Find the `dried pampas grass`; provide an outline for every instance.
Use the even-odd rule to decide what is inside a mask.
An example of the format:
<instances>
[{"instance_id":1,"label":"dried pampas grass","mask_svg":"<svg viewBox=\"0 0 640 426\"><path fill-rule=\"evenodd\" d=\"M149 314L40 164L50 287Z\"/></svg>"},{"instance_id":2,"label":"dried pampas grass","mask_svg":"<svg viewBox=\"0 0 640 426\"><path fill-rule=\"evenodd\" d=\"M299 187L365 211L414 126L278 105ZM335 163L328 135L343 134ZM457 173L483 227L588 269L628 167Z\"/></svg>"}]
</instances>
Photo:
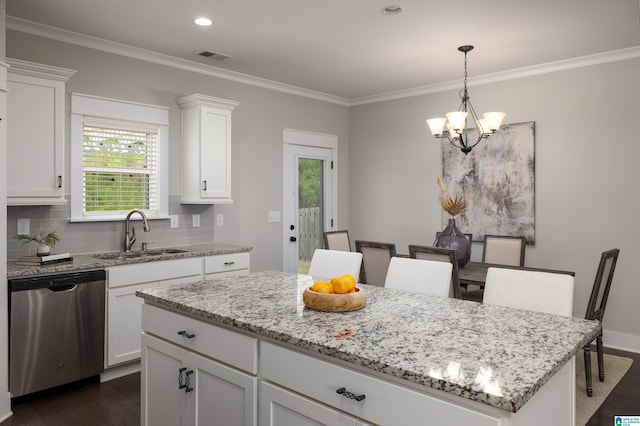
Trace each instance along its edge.
<instances>
[{"instance_id":1,"label":"dried pampas grass","mask_svg":"<svg viewBox=\"0 0 640 426\"><path fill-rule=\"evenodd\" d=\"M454 197L449 196L447 190L446 186L442 178L439 175L437 178L437 182L440 188L440 193L438 196L438 200L443 209L448 212L451 217L453 218L467 210L468 206L468 202L463 198L457 195Z\"/></svg>"}]
</instances>

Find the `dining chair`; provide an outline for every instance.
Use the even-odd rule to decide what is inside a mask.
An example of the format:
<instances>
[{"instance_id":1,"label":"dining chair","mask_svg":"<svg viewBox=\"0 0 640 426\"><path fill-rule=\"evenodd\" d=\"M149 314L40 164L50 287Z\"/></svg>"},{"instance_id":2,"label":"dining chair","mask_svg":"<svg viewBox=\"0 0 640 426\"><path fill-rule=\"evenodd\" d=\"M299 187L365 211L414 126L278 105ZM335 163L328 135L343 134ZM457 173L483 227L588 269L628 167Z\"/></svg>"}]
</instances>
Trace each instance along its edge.
<instances>
[{"instance_id":1,"label":"dining chair","mask_svg":"<svg viewBox=\"0 0 640 426\"><path fill-rule=\"evenodd\" d=\"M362 253L362 264L359 282L373 285L384 286L390 261L396 254L396 249L395 244L389 243L366 241L356 240L355 244L356 248L356 252Z\"/></svg>"},{"instance_id":2,"label":"dining chair","mask_svg":"<svg viewBox=\"0 0 640 426\"><path fill-rule=\"evenodd\" d=\"M357 278L360 271L362 260L362 253L341 251L336 250L316 249L313 254L309 271L309 275L314 277L327 279L341 276L345 274L350 274Z\"/></svg>"},{"instance_id":3,"label":"dining chair","mask_svg":"<svg viewBox=\"0 0 640 426\"><path fill-rule=\"evenodd\" d=\"M487 271L487 276L484 291L483 303L489 305L499 305L557 315L572 316L573 310L574 276L567 274L527 270L521 269L490 267Z\"/></svg>"},{"instance_id":4,"label":"dining chair","mask_svg":"<svg viewBox=\"0 0 640 426\"><path fill-rule=\"evenodd\" d=\"M484 238L482 262L499 265L524 267L524 263L526 238L517 236L493 235L485 235ZM462 299L482 302L484 295L484 288L465 291Z\"/></svg>"},{"instance_id":5,"label":"dining chair","mask_svg":"<svg viewBox=\"0 0 640 426\"><path fill-rule=\"evenodd\" d=\"M451 285L451 292L454 298L461 299L461 286L459 280L457 259L456 256L456 251L452 249L446 248L418 245L409 245L409 253L411 258L417 259L447 262L452 264Z\"/></svg>"},{"instance_id":6,"label":"dining chair","mask_svg":"<svg viewBox=\"0 0 640 426\"><path fill-rule=\"evenodd\" d=\"M324 248L330 250L351 251L351 249L348 231L346 230L341 230L337 231L328 231L323 233L324 244Z\"/></svg>"},{"instance_id":7,"label":"dining chair","mask_svg":"<svg viewBox=\"0 0 640 426\"><path fill-rule=\"evenodd\" d=\"M525 250L526 238L518 236L494 235L485 235L483 249L482 262L501 265L518 266L524 266L525 256Z\"/></svg>"},{"instance_id":8,"label":"dining chair","mask_svg":"<svg viewBox=\"0 0 640 426\"><path fill-rule=\"evenodd\" d=\"M588 304L585 318L589 320L597 320L602 323L608 297L620 249L612 249L602 253L599 264L597 269L596 276ZM598 362L599 380L604 382L604 375L603 342L602 344L603 333L601 328L601 332L584 346L584 354L586 385L586 393L590 398L592 394L591 355L591 343L596 339L597 356Z\"/></svg>"},{"instance_id":9,"label":"dining chair","mask_svg":"<svg viewBox=\"0 0 640 426\"><path fill-rule=\"evenodd\" d=\"M447 262L399 257L395 257L391 259L385 281L385 288L399 289L445 297L449 297L450 293L452 269L453 265Z\"/></svg>"}]
</instances>

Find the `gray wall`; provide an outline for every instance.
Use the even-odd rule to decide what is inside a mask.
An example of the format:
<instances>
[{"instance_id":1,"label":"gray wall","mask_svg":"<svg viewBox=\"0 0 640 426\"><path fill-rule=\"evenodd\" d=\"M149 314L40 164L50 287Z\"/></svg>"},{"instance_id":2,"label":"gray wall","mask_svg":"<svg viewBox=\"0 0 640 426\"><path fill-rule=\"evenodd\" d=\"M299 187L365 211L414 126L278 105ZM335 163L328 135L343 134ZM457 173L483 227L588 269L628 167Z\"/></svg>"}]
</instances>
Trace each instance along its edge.
<instances>
[{"instance_id":1,"label":"gray wall","mask_svg":"<svg viewBox=\"0 0 640 426\"><path fill-rule=\"evenodd\" d=\"M583 317L601 252L614 247L620 248L621 252L605 318L605 329L617 332L608 334L610 344L632 346L640 352L640 281L633 265L639 257L637 219L640 200L638 196L640 140L633 126L640 117L637 101L640 97L640 59L635 59L468 88L476 111L501 110L507 112L505 123L535 121L535 198L536 232L535 245L526 248L526 266L576 270L574 314ZM435 177L442 174L441 141L432 138L423 119L456 109L458 104L457 91L433 94L352 107L349 114L350 136L349 154L350 234L352 238L395 242L399 252L407 252L409 243L429 244L433 241L435 232L442 229L442 212L437 200L438 188ZM481 242L472 247L472 258L480 260L482 249Z\"/></svg>"},{"instance_id":2,"label":"gray wall","mask_svg":"<svg viewBox=\"0 0 640 426\"><path fill-rule=\"evenodd\" d=\"M152 223L152 230L145 238L158 246L175 244L175 238L185 243L199 243L203 232L216 242L225 242L253 246L251 270L282 269L282 224L266 222L268 210L282 210L282 128L290 128L339 135L338 171L340 176L338 221L346 226L348 173L346 167L348 159L348 111L346 107L158 65L9 30L7 34L7 56L14 58L78 70L67 84L67 93L76 92L170 107L170 174L171 214L178 214L185 219L184 230L170 230L168 221L163 224ZM181 207L175 201L181 192L181 128L180 111L174 99L194 92L241 102L233 112L232 183L233 205L219 205L208 209L201 206ZM62 236L61 248L65 248L65 240L75 243L82 233L87 232L96 243L97 247L87 247L91 242L84 241L82 252L93 252L105 249L101 244L114 251L119 248L123 225L118 223L74 224L67 225L68 234ZM11 208L8 223L9 239L16 233L15 217L29 217L21 214L30 209L21 207L22 211ZM37 219L58 220L59 208L36 208ZM191 229L189 217L192 212L200 213L203 227L196 230ZM26 249L10 239L10 255L16 255ZM218 213L224 213L224 227L215 227L213 217ZM66 180L69 177L68 137ZM189 240L189 231L196 240Z\"/></svg>"}]
</instances>

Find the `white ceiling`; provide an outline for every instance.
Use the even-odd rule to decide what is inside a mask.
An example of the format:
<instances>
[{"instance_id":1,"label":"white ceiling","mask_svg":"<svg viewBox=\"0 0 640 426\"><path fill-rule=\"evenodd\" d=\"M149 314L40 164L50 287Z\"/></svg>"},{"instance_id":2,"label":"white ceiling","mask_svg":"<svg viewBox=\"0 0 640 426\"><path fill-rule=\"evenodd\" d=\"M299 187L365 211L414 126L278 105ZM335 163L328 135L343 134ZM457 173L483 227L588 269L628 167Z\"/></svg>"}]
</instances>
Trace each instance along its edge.
<instances>
[{"instance_id":1,"label":"white ceiling","mask_svg":"<svg viewBox=\"0 0 640 426\"><path fill-rule=\"evenodd\" d=\"M639 0L287 0L8 0L5 7L9 22L13 17L92 36L220 68L351 100L461 80L463 75L463 54L457 51L458 46L471 43L477 47L469 54L469 77L486 75L600 53L640 47L640 11ZM203 58L195 54L204 49L232 56L222 61ZM215 23L210 27L197 27L192 20L199 16L209 16ZM393 15L383 14L381 10L392 3L404 7L403 13Z\"/></svg>"}]
</instances>

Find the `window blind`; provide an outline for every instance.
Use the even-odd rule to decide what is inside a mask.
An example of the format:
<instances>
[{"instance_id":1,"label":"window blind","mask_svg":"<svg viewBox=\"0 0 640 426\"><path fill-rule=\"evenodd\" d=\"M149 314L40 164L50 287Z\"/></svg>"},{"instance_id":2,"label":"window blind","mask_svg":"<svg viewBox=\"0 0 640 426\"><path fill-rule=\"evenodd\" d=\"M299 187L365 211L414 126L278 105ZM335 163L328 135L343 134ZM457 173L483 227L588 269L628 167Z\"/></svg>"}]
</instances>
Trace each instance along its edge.
<instances>
[{"instance_id":1,"label":"window blind","mask_svg":"<svg viewBox=\"0 0 640 426\"><path fill-rule=\"evenodd\" d=\"M83 129L83 210L85 215L121 212L125 212L135 208L150 211L158 211L158 129L138 128L124 124L103 122L105 123L85 121Z\"/></svg>"}]
</instances>

